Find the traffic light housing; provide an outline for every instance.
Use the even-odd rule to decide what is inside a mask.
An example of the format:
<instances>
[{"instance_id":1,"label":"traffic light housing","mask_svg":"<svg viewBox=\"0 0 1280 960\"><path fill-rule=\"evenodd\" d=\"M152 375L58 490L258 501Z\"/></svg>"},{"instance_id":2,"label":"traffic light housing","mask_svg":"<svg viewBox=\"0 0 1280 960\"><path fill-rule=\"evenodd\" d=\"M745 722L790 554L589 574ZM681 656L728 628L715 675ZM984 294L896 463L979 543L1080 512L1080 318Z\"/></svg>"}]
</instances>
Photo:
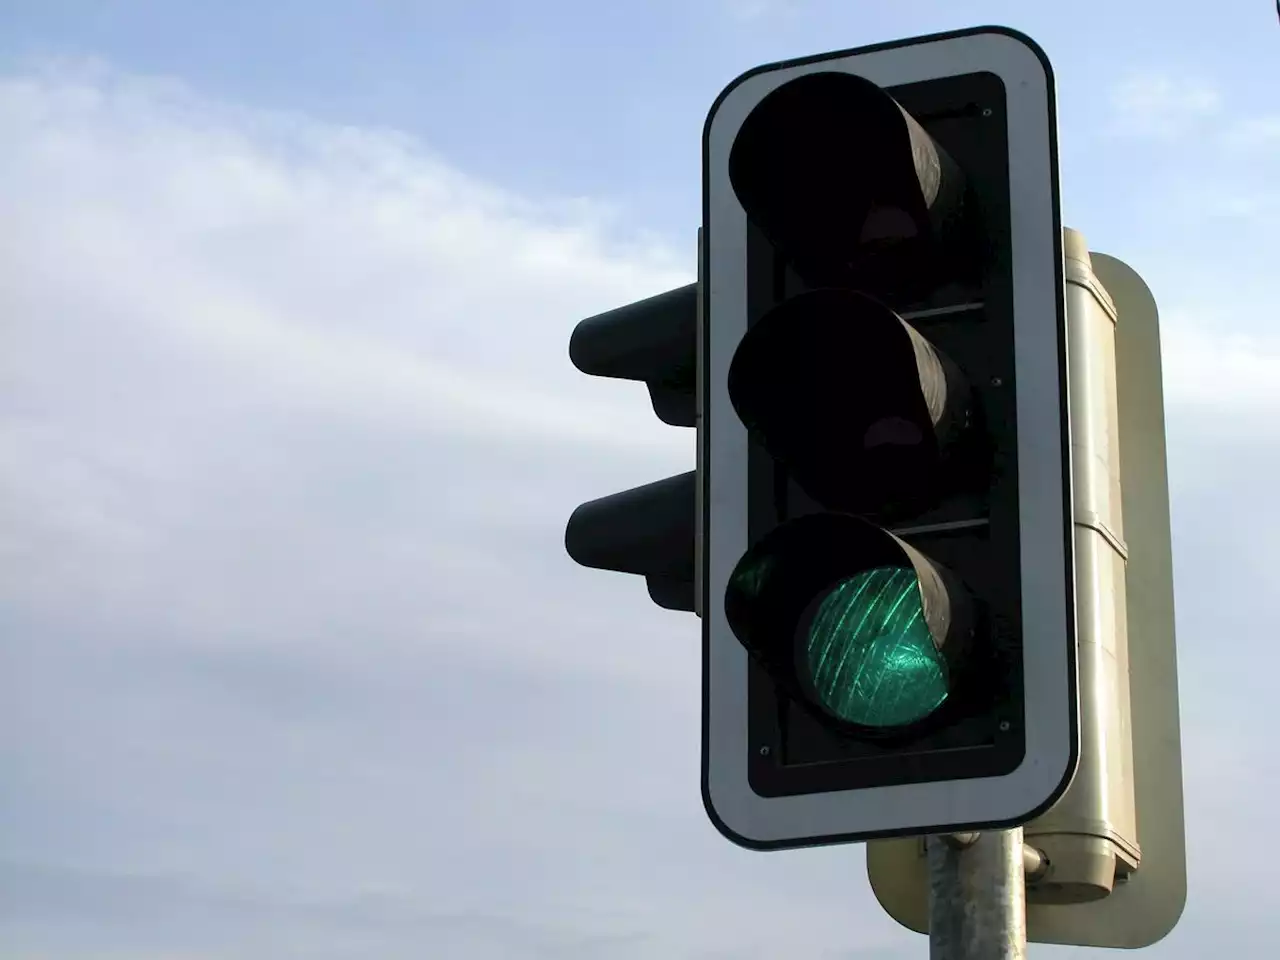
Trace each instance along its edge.
<instances>
[{"instance_id":1,"label":"traffic light housing","mask_svg":"<svg viewBox=\"0 0 1280 960\"><path fill-rule=\"evenodd\" d=\"M773 848L1021 822L1050 806L1071 781L1077 757L1071 498L1062 253L1051 71L1040 50L1022 35L986 27L761 67L731 83L712 108L704 134L704 317L700 376L704 681L703 796L710 817L727 837L750 848Z\"/></svg>"},{"instance_id":2,"label":"traffic light housing","mask_svg":"<svg viewBox=\"0 0 1280 960\"><path fill-rule=\"evenodd\" d=\"M1171 537L1158 315L1155 299L1142 278L1122 260L1088 251L1083 235L1067 230L1067 265L1073 419L1079 624L1081 729L1079 770L1067 793L1045 814L1023 825L1024 842L1039 851L1048 868L1026 886L1026 928L1028 941L1109 948L1141 948L1159 941L1176 926L1185 904L1187 884ZM897 921L921 933L928 930L930 885L923 838L875 840L867 845L868 874L877 899Z\"/></svg>"}]
</instances>

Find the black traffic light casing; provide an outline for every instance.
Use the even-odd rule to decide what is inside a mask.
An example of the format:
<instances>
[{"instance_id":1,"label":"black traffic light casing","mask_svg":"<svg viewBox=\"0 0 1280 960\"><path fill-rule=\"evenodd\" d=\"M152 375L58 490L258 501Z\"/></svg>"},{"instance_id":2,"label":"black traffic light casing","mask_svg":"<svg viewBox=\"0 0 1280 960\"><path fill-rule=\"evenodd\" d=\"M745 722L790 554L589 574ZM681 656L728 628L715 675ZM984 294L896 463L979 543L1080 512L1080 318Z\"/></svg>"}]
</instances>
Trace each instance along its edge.
<instances>
[{"instance_id":1,"label":"black traffic light casing","mask_svg":"<svg viewBox=\"0 0 1280 960\"><path fill-rule=\"evenodd\" d=\"M702 353L704 551L704 802L721 832L745 846L771 848L1023 821L1049 805L1069 784L1076 756L1070 461L1064 337L1062 258L1050 71L1037 47L1011 31L984 28L762 67L732 83L710 111L704 142L705 337Z\"/></svg>"}]
</instances>

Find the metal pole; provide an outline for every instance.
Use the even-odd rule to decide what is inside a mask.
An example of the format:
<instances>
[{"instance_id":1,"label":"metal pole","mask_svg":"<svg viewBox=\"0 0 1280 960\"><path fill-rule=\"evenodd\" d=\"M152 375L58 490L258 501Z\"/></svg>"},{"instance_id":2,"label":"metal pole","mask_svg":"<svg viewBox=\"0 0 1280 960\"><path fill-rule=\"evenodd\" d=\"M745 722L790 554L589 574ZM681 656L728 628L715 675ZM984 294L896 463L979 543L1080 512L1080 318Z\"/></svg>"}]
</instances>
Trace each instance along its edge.
<instances>
[{"instance_id":1,"label":"metal pole","mask_svg":"<svg viewBox=\"0 0 1280 960\"><path fill-rule=\"evenodd\" d=\"M977 835L931 836L927 841L930 894L930 960L1026 960L1026 937L1023 830L1019 827L1012 830L985 832Z\"/></svg>"}]
</instances>

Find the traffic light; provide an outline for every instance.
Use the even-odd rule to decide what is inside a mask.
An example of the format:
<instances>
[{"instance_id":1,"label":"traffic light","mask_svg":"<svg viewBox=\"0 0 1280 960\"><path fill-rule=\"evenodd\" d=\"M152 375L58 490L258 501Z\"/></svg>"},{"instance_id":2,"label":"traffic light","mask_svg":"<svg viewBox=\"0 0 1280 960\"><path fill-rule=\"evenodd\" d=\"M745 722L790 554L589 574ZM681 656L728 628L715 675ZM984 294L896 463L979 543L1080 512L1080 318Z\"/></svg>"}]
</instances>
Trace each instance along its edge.
<instances>
[{"instance_id":1,"label":"traffic light","mask_svg":"<svg viewBox=\"0 0 1280 960\"><path fill-rule=\"evenodd\" d=\"M695 603L695 471L691 471L580 505L570 517L566 530L566 548L571 557L584 566L645 576L652 601L665 608L693 612ZM578 369L591 375L641 381L648 386L654 411L662 421L674 426L695 427L696 418L696 362L697 286L696 282L585 320L577 325L570 340L570 358Z\"/></svg>"},{"instance_id":2,"label":"traffic light","mask_svg":"<svg viewBox=\"0 0 1280 960\"><path fill-rule=\"evenodd\" d=\"M703 795L709 816L729 839L752 848L774 848L1024 822L1050 806L1071 782L1077 759L1072 497L1062 251L1051 69L1038 47L1018 33L985 27L765 66L732 82L711 109L704 133L704 317L701 361L704 630Z\"/></svg>"}]
</instances>

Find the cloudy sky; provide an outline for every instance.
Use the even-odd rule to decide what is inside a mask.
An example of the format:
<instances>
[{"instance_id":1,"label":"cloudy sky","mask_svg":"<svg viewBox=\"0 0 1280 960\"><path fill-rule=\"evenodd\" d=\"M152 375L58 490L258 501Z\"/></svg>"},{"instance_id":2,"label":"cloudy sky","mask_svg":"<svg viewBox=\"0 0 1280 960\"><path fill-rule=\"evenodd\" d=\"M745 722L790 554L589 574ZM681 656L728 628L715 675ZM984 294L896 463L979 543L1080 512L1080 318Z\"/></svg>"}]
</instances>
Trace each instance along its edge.
<instances>
[{"instance_id":1,"label":"cloudy sky","mask_svg":"<svg viewBox=\"0 0 1280 960\"><path fill-rule=\"evenodd\" d=\"M701 121L718 90L741 71L765 61L991 21L1021 27L1045 45L1058 70L1065 214L1096 248L1125 258L1149 279L1163 310L1191 885L1183 921L1150 957L1262 956L1280 931L1267 847L1280 773L1272 720L1280 665L1274 634L1280 345L1273 288L1280 195L1280 30L1271 1L1064 4L767 0L655 0L631 3L402 0L119 0L0 0L0 945L4 960L281 960L287 958L907 960L928 950L875 904L859 846L766 855L735 849L706 821L698 791L699 658L696 620L651 606L639 581L576 568L563 552L563 522L577 502L690 468L693 438L652 418L642 388L581 377L567 361L567 336L578 318L693 279ZM1084 951L1034 947L1046 959Z\"/></svg>"}]
</instances>

